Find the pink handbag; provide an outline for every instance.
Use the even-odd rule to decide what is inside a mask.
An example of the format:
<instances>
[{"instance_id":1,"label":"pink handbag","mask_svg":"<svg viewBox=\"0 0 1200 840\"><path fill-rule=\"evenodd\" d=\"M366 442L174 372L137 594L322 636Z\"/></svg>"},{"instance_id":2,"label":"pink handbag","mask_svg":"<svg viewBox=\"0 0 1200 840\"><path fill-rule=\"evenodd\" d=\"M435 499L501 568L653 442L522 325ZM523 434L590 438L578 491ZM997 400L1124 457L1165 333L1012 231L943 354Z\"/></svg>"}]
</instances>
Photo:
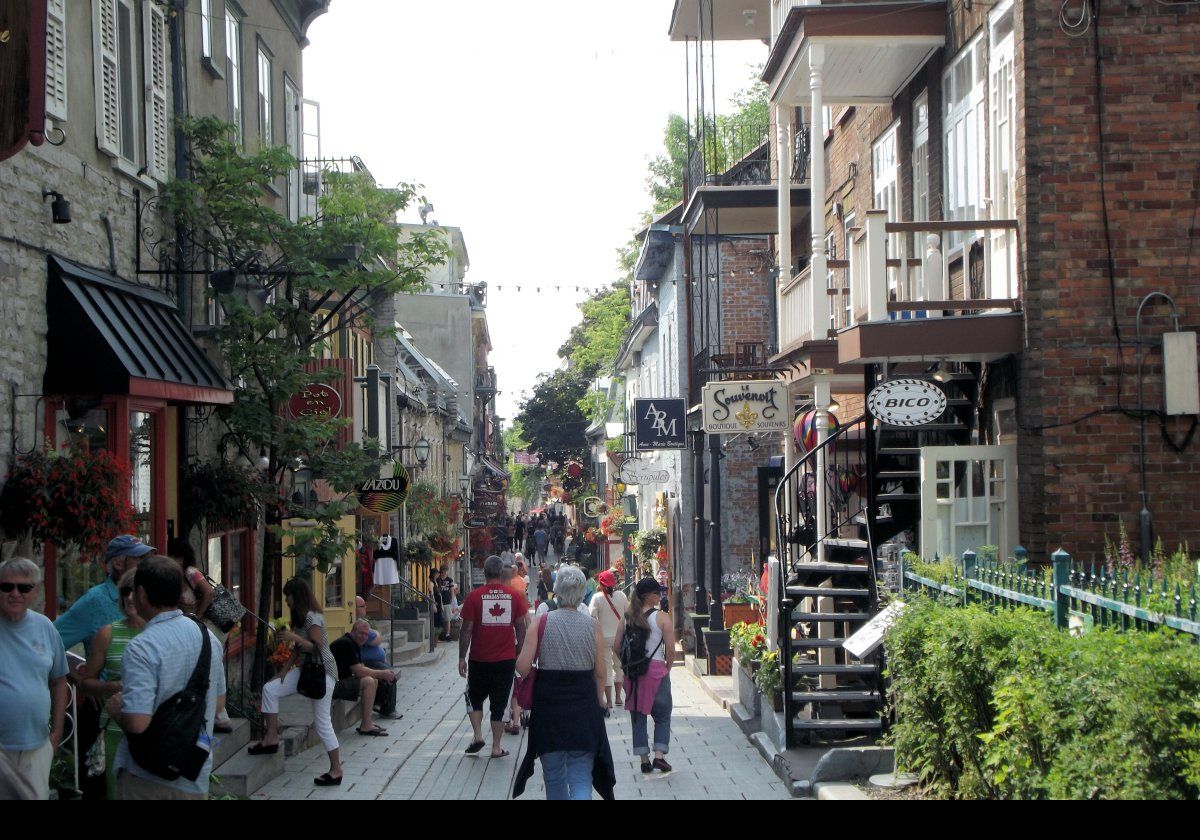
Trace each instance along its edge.
<instances>
[{"instance_id":1,"label":"pink handbag","mask_svg":"<svg viewBox=\"0 0 1200 840\"><path fill-rule=\"evenodd\" d=\"M537 637L538 641L533 666L529 673L524 678L518 675L515 679L514 690L514 700L521 708L527 710L532 707L534 688L538 667L538 658L540 654L540 646L545 630L547 615L541 618L539 625Z\"/></svg>"}]
</instances>

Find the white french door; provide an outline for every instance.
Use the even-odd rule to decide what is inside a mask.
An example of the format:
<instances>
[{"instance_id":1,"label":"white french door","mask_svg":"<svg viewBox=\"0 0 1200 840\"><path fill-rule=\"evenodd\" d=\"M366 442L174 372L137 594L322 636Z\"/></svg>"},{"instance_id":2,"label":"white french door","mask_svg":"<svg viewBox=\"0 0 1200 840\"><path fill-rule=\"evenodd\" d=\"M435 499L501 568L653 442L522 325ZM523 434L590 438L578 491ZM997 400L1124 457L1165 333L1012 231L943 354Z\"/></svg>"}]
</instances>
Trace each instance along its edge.
<instances>
[{"instance_id":1,"label":"white french door","mask_svg":"<svg viewBox=\"0 0 1200 840\"><path fill-rule=\"evenodd\" d=\"M1016 445L1009 444L985 446L934 446L921 448L921 507L920 550L924 559L959 558L968 549L978 552L981 546L994 546L1000 559L1009 558L1017 544L1017 518Z\"/></svg>"}]
</instances>

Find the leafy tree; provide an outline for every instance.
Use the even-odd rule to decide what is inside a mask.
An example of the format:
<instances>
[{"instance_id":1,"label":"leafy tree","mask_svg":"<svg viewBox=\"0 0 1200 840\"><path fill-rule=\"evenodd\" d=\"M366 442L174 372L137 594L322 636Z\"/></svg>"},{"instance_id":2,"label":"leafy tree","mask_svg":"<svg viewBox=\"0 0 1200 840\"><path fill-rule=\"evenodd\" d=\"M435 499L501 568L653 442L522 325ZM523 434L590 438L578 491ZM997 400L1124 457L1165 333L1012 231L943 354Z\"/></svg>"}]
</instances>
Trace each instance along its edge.
<instances>
[{"instance_id":1,"label":"leafy tree","mask_svg":"<svg viewBox=\"0 0 1200 840\"><path fill-rule=\"evenodd\" d=\"M521 404L517 420L521 424L525 438L544 464L551 460L561 462L570 457L586 457L587 445L583 434L589 422L579 407L579 401L585 394L590 380L582 377L579 371L571 369L561 369L549 374L543 374L530 397Z\"/></svg>"},{"instance_id":2,"label":"leafy tree","mask_svg":"<svg viewBox=\"0 0 1200 840\"><path fill-rule=\"evenodd\" d=\"M605 289L597 292L578 305L583 317L572 329L567 339L557 352L560 357L568 360L581 377L589 381L609 369L619 350L630 320L630 296L628 283L622 280Z\"/></svg>"},{"instance_id":3,"label":"leafy tree","mask_svg":"<svg viewBox=\"0 0 1200 840\"><path fill-rule=\"evenodd\" d=\"M336 332L357 325L370 327L372 307L398 292L423 288L428 268L445 260L445 245L437 236L419 235L398 243L395 215L414 201L423 201L412 184L381 190L366 173L323 173L324 191L315 217L292 221L259 201L271 184L297 166L286 149L270 147L244 152L232 126L212 118L191 118L180 121L190 149L190 178L171 182L163 190L162 203L178 229L191 232L194 264L228 268L235 276L235 292L217 296L224 318L214 333L231 380L238 383L233 404L218 412L244 456L261 453L266 464L259 497L266 522L258 613L267 616L271 605L274 566L283 553L284 535L291 536L298 566L325 570L349 549L351 536L340 533L337 521L355 510L354 485L380 471L377 444L333 445L344 420L292 416L287 409L291 397L315 379L308 366ZM315 479L323 479L334 492L328 501L314 502L290 495L290 470L308 465ZM262 685L266 634L259 634L254 681ZM294 516L312 524L291 530L284 524Z\"/></svg>"},{"instance_id":4,"label":"leafy tree","mask_svg":"<svg viewBox=\"0 0 1200 840\"><path fill-rule=\"evenodd\" d=\"M650 162L647 183L653 199L653 212L657 215L665 212L683 200L683 174L687 166L689 151L688 127L685 118L678 114L670 114L664 132L664 143L666 154L657 156Z\"/></svg>"}]
</instances>

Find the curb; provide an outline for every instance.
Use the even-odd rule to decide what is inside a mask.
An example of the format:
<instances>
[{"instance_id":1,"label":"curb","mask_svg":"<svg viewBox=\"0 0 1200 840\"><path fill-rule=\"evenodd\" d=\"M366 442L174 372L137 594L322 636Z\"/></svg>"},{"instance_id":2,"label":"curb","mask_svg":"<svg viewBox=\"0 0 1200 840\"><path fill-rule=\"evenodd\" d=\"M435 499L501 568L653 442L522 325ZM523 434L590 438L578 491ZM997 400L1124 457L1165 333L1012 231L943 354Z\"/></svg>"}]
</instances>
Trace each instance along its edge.
<instances>
[{"instance_id":1,"label":"curb","mask_svg":"<svg viewBox=\"0 0 1200 840\"><path fill-rule=\"evenodd\" d=\"M816 799L834 801L871 801L871 798L854 785L847 782L819 782L813 786Z\"/></svg>"}]
</instances>

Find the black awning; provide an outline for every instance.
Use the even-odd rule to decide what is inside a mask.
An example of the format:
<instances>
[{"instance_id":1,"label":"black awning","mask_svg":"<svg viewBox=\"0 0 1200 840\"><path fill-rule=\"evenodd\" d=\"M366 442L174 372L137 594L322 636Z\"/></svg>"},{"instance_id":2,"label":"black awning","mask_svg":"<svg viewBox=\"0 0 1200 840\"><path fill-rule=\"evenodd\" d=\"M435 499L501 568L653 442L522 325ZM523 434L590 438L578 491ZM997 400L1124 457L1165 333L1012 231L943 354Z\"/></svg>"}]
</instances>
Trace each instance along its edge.
<instances>
[{"instance_id":1,"label":"black awning","mask_svg":"<svg viewBox=\"0 0 1200 840\"><path fill-rule=\"evenodd\" d=\"M174 301L165 294L50 255L47 303L48 335L48 359L43 388L45 394L96 393L126 394L185 403L229 404L233 399L231 386L194 340L176 313Z\"/></svg>"}]
</instances>

